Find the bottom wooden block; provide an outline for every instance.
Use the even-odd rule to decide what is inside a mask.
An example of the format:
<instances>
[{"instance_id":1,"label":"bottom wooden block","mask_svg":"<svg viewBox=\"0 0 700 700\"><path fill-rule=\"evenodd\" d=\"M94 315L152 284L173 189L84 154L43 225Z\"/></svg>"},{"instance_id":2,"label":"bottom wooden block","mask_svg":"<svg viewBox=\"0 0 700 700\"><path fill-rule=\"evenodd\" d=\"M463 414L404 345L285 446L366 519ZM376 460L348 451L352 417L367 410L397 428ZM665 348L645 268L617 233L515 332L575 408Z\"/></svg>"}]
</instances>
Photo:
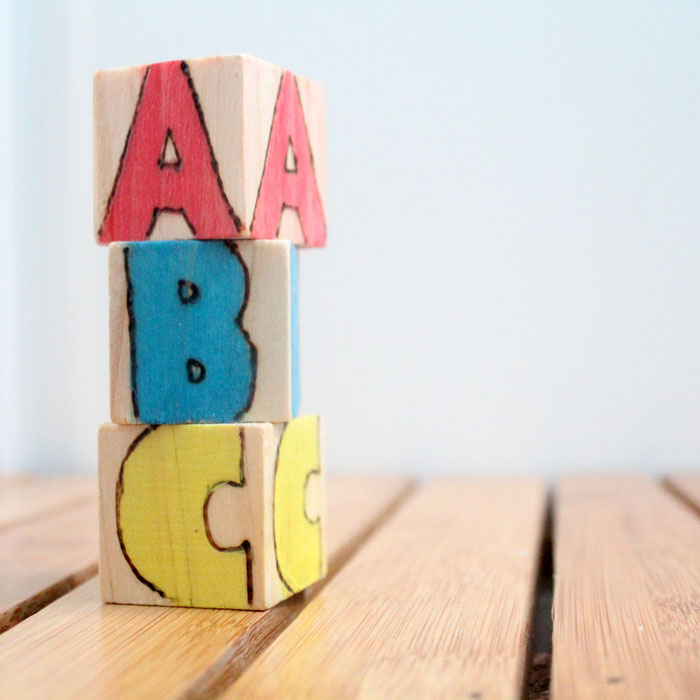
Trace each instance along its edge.
<instances>
[{"instance_id":1,"label":"bottom wooden block","mask_svg":"<svg viewBox=\"0 0 700 700\"><path fill-rule=\"evenodd\" d=\"M100 529L100 577L102 597L105 602L264 610L315 582L326 573L324 494L318 417L305 415L285 423L251 423L204 425L102 425L99 435Z\"/></svg>"}]
</instances>

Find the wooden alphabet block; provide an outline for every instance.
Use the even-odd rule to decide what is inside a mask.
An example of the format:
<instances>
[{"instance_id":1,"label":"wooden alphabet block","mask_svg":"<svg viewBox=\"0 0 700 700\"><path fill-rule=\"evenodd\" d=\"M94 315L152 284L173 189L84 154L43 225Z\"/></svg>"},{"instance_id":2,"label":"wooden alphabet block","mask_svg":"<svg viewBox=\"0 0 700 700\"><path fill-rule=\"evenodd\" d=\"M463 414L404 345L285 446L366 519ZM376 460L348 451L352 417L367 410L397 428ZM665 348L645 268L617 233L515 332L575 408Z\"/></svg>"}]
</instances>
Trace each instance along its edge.
<instances>
[{"instance_id":1,"label":"wooden alphabet block","mask_svg":"<svg viewBox=\"0 0 700 700\"><path fill-rule=\"evenodd\" d=\"M318 417L304 415L285 424L264 423L160 426L103 426L99 433L100 528L100 577L102 597L105 602L242 609L266 609L325 576L324 503Z\"/></svg>"},{"instance_id":2,"label":"wooden alphabet block","mask_svg":"<svg viewBox=\"0 0 700 700\"><path fill-rule=\"evenodd\" d=\"M165 241L112 244L109 251L111 418L116 423L170 424L251 421L283 422L296 416L299 398L297 295L297 250L288 241Z\"/></svg>"},{"instance_id":3,"label":"wooden alphabet block","mask_svg":"<svg viewBox=\"0 0 700 700\"><path fill-rule=\"evenodd\" d=\"M325 106L323 88L317 83L250 56L232 55L156 64L97 72L94 81L94 115L95 229L98 242L186 239L282 238L303 246L325 246L326 235Z\"/></svg>"}]
</instances>

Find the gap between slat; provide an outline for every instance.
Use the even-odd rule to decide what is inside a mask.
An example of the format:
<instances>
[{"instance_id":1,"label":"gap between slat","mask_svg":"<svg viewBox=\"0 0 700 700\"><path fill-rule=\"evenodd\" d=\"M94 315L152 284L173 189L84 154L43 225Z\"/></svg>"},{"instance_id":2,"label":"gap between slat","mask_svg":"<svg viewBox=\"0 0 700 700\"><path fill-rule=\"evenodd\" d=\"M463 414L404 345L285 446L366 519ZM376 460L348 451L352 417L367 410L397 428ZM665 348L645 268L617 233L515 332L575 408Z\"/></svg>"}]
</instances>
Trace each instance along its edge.
<instances>
[{"instance_id":1,"label":"gap between slat","mask_svg":"<svg viewBox=\"0 0 700 700\"><path fill-rule=\"evenodd\" d=\"M98 544L97 531L97 503L88 503L66 509L50 517L40 518L6 530L0 534L0 569L4 573L0 588L0 632L5 632L42 609L97 573Z\"/></svg>"},{"instance_id":2,"label":"gap between slat","mask_svg":"<svg viewBox=\"0 0 700 700\"><path fill-rule=\"evenodd\" d=\"M660 485L668 491L673 496L695 513L700 516L700 502L696 501L691 494L687 493L681 486L673 480L673 477L666 477L661 480Z\"/></svg>"},{"instance_id":3,"label":"gap between slat","mask_svg":"<svg viewBox=\"0 0 700 700\"><path fill-rule=\"evenodd\" d=\"M528 671L524 696L528 700L548 700L551 670L553 625L552 612L554 579L553 572L553 517L554 495L550 489L548 499L542 541L540 559L531 626L531 649L528 658Z\"/></svg>"},{"instance_id":4,"label":"gap between slat","mask_svg":"<svg viewBox=\"0 0 700 700\"><path fill-rule=\"evenodd\" d=\"M529 675L525 697L529 700L548 700L551 675L553 622L552 617L553 592L554 584L553 557L553 515L555 492L550 497L537 590L533 624L533 644L532 655L529 666ZM661 486L684 505L700 516L700 503L678 483L673 476L667 476L658 481Z\"/></svg>"},{"instance_id":5,"label":"gap between slat","mask_svg":"<svg viewBox=\"0 0 700 700\"><path fill-rule=\"evenodd\" d=\"M48 605L96 575L98 571L97 560L93 564L56 582L15 606L4 611L0 615L0 635L38 612Z\"/></svg>"}]
</instances>

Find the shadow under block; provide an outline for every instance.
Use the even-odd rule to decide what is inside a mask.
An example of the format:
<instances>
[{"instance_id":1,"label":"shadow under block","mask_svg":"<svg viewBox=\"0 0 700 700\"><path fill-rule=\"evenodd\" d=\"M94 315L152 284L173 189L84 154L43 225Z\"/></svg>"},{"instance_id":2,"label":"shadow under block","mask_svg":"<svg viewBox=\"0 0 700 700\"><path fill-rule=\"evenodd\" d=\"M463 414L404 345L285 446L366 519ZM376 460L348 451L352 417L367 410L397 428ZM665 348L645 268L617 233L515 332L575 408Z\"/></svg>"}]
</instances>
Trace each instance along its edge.
<instances>
[{"instance_id":1,"label":"shadow under block","mask_svg":"<svg viewBox=\"0 0 700 700\"><path fill-rule=\"evenodd\" d=\"M298 284L296 247L287 241L165 241L111 244L109 254L111 418L116 423L168 424L191 423L230 423L240 421L284 422L296 416L299 396L297 288Z\"/></svg>"},{"instance_id":2,"label":"shadow under block","mask_svg":"<svg viewBox=\"0 0 700 700\"><path fill-rule=\"evenodd\" d=\"M258 610L270 607L324 577L327 568L324 538L325 504L319 435L319 418L305 415L284 424L267 423L160 426L156 427L104 425L99 434L100 527L100 580L104 602Z\"/></svg>"},{"instance_id":3,"label":"shadow under block","mask_svg":"<svg viewBox=\"0 0 700 700\"><path fill-rule=\"evenodd\" d=\"M280 238L311 247L326 245L326 146L325 103L323 86L263 61L241 54L101 71L94 78L94 116L95 230L98 243L128 240L188 239Z\"/></svg>"}]
</instances>

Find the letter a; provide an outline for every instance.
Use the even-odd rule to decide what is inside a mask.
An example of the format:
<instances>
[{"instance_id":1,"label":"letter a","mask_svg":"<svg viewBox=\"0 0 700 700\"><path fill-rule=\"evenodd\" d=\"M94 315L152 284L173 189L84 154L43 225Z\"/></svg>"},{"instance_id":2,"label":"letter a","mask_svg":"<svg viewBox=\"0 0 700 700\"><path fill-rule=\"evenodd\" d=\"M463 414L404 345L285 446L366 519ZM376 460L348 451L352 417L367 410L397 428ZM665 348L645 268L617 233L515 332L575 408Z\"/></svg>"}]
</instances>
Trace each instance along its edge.
<instances>
[{"instance_id":1,"label":"letter a","mask_svg":"<svg viewBox=\"0 0 700 700\"><path fill-rule=\"evenodd\" d=\"M151 65L146 69L140 93L99 234L100 242L145 240L149 238L161 211L181 213L195 238L238 238L241 225L225 194L197 95L186 63L175 61ZM173 163L162 157L176 147L177 163Z\"/></svg>"},{"instance_id":2,"label":"letter a","mask_svg":"<svg viewBox=\"0 0 700 700\"><path fill-rule=\"evenodd\" d=\"M283 208L289 207L297 210L306 246L324 246L326 237L326 224L313 165L313 160L295 78L291 72L286 71L282 77L274 112L266 157L251 228L252 238L273 238L277 236Z\"/></svg>"}]
</instances>

